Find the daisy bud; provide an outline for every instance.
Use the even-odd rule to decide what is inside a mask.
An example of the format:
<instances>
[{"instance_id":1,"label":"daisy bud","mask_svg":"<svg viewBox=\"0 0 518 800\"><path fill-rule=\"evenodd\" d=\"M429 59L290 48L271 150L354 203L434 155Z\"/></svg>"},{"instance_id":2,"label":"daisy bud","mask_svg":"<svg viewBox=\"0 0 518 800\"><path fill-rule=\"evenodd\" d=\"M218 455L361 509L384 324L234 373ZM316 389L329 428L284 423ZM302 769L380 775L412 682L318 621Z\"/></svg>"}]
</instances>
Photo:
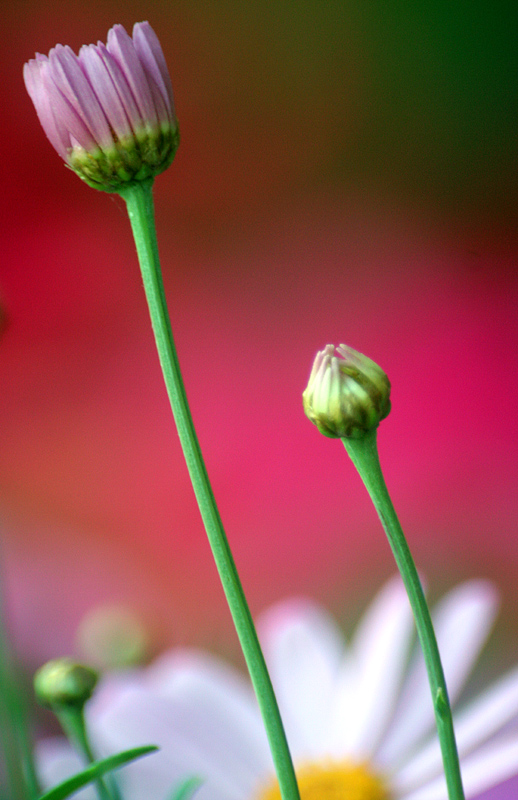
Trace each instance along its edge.
<instances>
[{"instance_id":1,"label":"daisy bud","mask_svg":"<svg viewBox=\"0 0 518 800\"><path fill-rule=\"evenodd\" d=\"M91 609L81 621L76 634L76 640L79 651L86 657L87 661L102 670L109 669L120 669L138 664L145 660L149 644L147 632L141 619L128 608L118 605L104 604Z\"/></svg>"},{"instance_id":2,"label":"daisy bud","mask_svg":"<svg viewBox=\"0 0 518 800\"><path fill-rule=\"evenodd\" d=\"M74 662L67 658L60 658L49 661L38 670L34 677L34 686L36 697L41 704L54 710L69 708L81 709L92 694L98 679L98 675L93 669Z\"/></svg>"},{"instance_id":3,"label":"daisy bud","mask_svg":"<svg viewBox=\"0 0 518 800\"><path fill-rule=\"evenodd\" d=\"M306 415L324 435L336 438L361 438L378 426L379 422L387 416L390 410L390 382L381 368L369 358L341 343L336 349L333 345L328 345L317 354L307 387L303 393L303 404Z\"/></svg>"},{"instance_id":4,"label":"daisy bud","mask_svg":"<svg viewBox=\"0 0 518 800\"><path fill-rule=\"evenodd\" d=\"M84 181L94 188L116 192L134 182L149 179L162 172L171 164L179 142L178 124L175 112L171 83L164 56L158 38L147 21L135 24L131 38L121 25L116 25L108 31L107 44L84 45L77 57L70 47L58 45L50 50L48 57L40 54L24 65L25 84L46 135L60 156Z\"/></svg>"}]
</instances>

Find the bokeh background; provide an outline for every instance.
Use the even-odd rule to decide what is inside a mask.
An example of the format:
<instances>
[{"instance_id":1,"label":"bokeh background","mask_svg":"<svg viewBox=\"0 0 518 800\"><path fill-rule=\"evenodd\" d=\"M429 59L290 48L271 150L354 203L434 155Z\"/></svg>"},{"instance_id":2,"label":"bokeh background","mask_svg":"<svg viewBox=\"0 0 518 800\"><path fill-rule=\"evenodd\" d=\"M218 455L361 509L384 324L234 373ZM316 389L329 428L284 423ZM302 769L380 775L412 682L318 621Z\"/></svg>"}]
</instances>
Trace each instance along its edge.
<instances>
[{"instance_id":1,"label":"bokeh background","mask_svg":"<svg viewBox=\"0 0 518 800\"><path fill-rule=\"evenodd\" d=\"M153 650L174 643L204 644L237 659L235 639L179 449L155 353L134 248L122 200L89 189L63 166L40 127L22 81L22 62L60 42L74 47L104 39L110 25L148 19L158 32L171 70L182 139L175 163L155 184L158 234L173 325L192 409L224 522L254 613L288 593L319 597L348 626L394 566L379 524L340 442L326 440L303 416L300 399L315 352L328 342L346 342L379 361L393 383L393 412L380 428L379 446L389 488L433 598L464 577L484 576L499 583L503 610L483 667L489 676L516 660L518 635L517 299L517 10L515 2L404 2L224 0L148 2L14 0L0 11L5 44L0 51L3 138L0 291L5 323L0 343L0 526L11 623L20 656L29 670L47 658L74 650L76 630L86 611L111 602L132 609L143 621Z\"/></svg>"}]
</instances>

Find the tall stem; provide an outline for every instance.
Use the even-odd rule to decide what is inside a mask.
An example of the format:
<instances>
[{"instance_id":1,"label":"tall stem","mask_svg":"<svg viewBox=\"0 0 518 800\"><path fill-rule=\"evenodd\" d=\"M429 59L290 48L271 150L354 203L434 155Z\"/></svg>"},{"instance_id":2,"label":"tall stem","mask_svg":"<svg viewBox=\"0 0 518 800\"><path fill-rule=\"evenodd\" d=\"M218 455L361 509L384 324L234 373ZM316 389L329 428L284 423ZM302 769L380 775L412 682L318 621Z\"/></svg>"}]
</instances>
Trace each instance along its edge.
<instances>
[{"instance_id":1,"label":"tall stem","mask_svg":"<svg viewBox=\"0 0 518 800\"><path fill-rule=\"evenodd\" d=\"M15 668L9 645L7 627L3 605L2 589L0 585L0 742L3 748L7 775L13 800L31 800L39 794L39 788L28 729L27 710L15 673Z\"/></svg>"},{"instance_id":2,"label":"tall stem","mask_svg":"<svg viewBox=\"0 0 518 800\"><path fill-rule=\"evenodd\" d=\"M152 192L152 181L142 181L121 193L126 202L137 250L158 353L177 429L194 490L215 561L256 695L267 733L283 800L300 800L293 766L278 706L250 612L216 504L191 416L173 338L163 285L156 238Z\"/></svg>"},{"instance_id":3,"label":"tall stem","mask_svg":"<svg viewBox=\"0 0 518 800\"><path fill-rule=\"evenodd\" d=\"M30 796L25 782L23 766L18 747L18 734L16 722L16 709L17 701L13 694L12 676L5 646L5 642L1 641L2 634L0 631L0 741L5 764L5 768L11 796L15 800L28 800Z\"/></svg>"},{"instance_id":4,"label":"tall stem","mask_svg":"<svg viewBox=\"0 0 518 800\"><path fill-rule=\"evenodd\" d=\"M377 446L377 430L373 429L361 439L342 439L344 445L369 493L387 536L406 589L412 609L429 679L448 792L450 800L464 800L464 796L451 710L444 673L434 630L429 610L415 564L388 492L380 465Z\"/></svg>"}]
</instances>

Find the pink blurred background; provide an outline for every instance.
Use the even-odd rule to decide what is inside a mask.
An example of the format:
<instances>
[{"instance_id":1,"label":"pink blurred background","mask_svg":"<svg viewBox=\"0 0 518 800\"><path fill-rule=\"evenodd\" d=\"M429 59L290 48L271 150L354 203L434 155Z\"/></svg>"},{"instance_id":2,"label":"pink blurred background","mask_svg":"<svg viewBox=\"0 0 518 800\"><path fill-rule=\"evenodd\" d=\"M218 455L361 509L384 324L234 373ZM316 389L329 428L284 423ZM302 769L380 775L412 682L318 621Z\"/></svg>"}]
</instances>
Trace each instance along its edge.
<instances>
[{"instance_id":1,"label":"pink blurred background","mask_svg":"<svg viewBox=\"0 0 518 800\"><path fill-rule=\"evenodd\" d=\"M485 576L499 583L504 606L486 665L488 674L517 659L517 434L517 57L512 35L515 4L394 4L376 9L359 2L276 4L253 2L50 2L16 0L0 12L7 45L0 52L4 144L0 297L8 322L0 343L0 521L12 625L21 657L30 667L72 649L76 627L86 611L101 602L125 603L143 617L156 648L181 642L208 645L236 658L237 646L184 466L156 358L134 247L122 200L89 189L64 167L42 132L22 81L22 62L60 42L74 47L104 38L110 25L148 19L159 34L172 75L182 139L175 163L155 184L158 234L175 337L195 420L224 522L254 613L287 593L312 594L349 624L394 566L379 524L341 443L323 438L302 414L301 399L314 355L326 343L346 342L381 363L393 383L393 412L380 428L379 445L387 481L417 561L434 597L464 577Z\"/></svg>"}]
</instances>

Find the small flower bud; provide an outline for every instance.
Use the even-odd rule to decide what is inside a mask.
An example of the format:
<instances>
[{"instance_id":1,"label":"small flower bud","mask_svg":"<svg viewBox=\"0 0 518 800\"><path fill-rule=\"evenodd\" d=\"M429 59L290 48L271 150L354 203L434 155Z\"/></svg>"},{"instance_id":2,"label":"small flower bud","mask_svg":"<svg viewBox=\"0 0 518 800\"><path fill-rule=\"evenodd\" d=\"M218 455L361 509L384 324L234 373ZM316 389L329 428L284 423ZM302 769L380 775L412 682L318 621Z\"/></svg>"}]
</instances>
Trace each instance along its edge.
<instances>
[{"instance_id":1,"label":"small flower bud","mask_svg":"<svg viewBox=\"0 0 518 800\"><path fill-rule=\"evenodd\" d=\"M135 24L131 38L121 25L115 25L108 33L106 46L100 42L82 47L77 57L69 46L58 45L50 50L48 57L40 54L24 65L25 84L46 135L60 156L91 187L116 193L134 182L149 179L162 172L171 164L179 142L178 124L175 112L171 82L159 40L147 21Z\"/></svg>"},{"instance_id":2,"label":"small flower bud","mask_svg":"<svg viewBox=\"0 0 518 800\"><path fill-rule=\"evenodd\" d=\"M324 435L336 438L360 438L378 426L379 422L387 416L390 410L390 382L381 368L369 358L341 343L336 349L333 345L327 345L324 350L317 353L307 387L303 393L303 404L306 415Z\"/></svg>"},{"instance_id":3,"label":"small flower bud","mask_svg":"<svg viewBox=\"0 0 518 800\"><path fill-rule=\"evenodd\" d=\"M105 604L92 608L81 621L76 634L76 641L79 652L86 657L87 661L102 670L109 669L121 669L136 665L144 661L148 650L149 642L147 632L141 619L128 608L120 605Z\"/></svg>"},{"instance_id":4,"label":"small flower bud","mask_svg":"<svg viewBox=\"0 0 518 800\"><path fill-rule=\"evenodd\" d=\"M98 675L93 669L74 662L66 657L49 661L38 670L34 677L34 686L36 697L42 705L53 709L68 708L76 708L81 709L92 694L98 679Z\"/></svg>"}]
</instances>

